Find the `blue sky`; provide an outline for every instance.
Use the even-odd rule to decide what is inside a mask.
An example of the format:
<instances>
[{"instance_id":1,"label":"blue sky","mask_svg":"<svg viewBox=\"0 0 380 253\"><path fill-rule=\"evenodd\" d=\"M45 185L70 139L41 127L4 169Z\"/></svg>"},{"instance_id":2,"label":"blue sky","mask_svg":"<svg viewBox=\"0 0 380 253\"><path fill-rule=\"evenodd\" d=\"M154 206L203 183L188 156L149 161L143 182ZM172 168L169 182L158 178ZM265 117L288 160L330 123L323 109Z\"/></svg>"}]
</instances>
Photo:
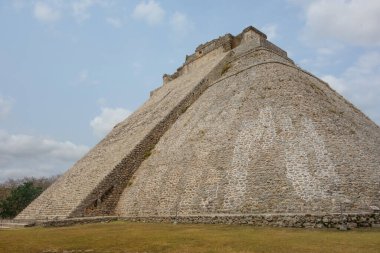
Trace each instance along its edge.
<instances>
[{"instance_id":1,"label":"blue sky","mask_svg":"<svg viewBox=\"0 0 380 253\"><path fill-rule=\"evenodd\" d=\"M156 0L5 0L0 3L0 181L26 176L49 176L64 172L107 133L113 126L139 107L149 96L150 91L161 85L163 73L171 73L183 63L186 54L191 54L198 45L227 33L237 34L247 26L252 25L265 32L270 40L288 52L289 56L301 67L323 79L380 125L380 0L270 0L264 1Z\"/></svg>"}]
</instances>

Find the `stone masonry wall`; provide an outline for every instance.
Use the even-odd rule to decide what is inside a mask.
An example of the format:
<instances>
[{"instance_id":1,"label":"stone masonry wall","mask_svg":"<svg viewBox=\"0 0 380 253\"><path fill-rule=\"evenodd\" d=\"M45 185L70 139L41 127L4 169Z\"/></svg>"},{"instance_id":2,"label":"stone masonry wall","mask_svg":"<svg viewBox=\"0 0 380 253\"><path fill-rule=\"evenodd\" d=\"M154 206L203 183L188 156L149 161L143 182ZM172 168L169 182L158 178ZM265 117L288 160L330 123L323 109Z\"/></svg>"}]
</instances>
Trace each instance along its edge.
<instances>
[{"instance_id":1,"label":"stone masonry wall","mask_svg":"<svg viewBox=\"0 0 380 253\"><path fill-rule=\"evenodd\" d=\"M356 228L380 227L380 214L360 213L362 214L343 213L345 214L269 214L247 215L227 215L223 216L219 215L197 216L181 216L159 217L118 217L114 216L106 217L80 218L75 218L62 220L48 221L36 224L46 227L56 227L69 226L77 224L84 224L102 222L109 222L119 220L137 222L184 223L195 224L233 224L259 226L285 227L306 228L340 228L342 223L351 229Z\"/></svg>"},{"instance_id":2,"label":"stone masonry wall","mask_svg":"<svg viewBox=\"0 0 380 253\"><path fill-rule=\"evenodd\" d=\"M267 49L255 48L235 55L219 80L212 84L202 95L175 123L163 136L148 159L143 162L130 184L124 191L117 208L117 214L121 216L134 217L190 216L274 213L337 213L342 205L347 212L365 212L370 210L370 206L380 206L380 156L380 132L379 127L324 83L293 65L290 61Z\"/></svg>"},{"instance_id":3,"label":"stone masonry wall","mask_svg":"<svg viewBox=\"0 0 380 253\"><path fill-rule=\"evenodd\" d=\"M352 213L345 218L353 225L378 224L378 215L368 214L370 206L380 206L380 142L380 128L326 84L310 74L296 67L283 50L267 41L265 35L250 26L237 36L226 35L198 47L196 51L174 75L164 77L164 85L153 91L150 98L143 106L124 121L115 126L112 132L19 215L16 219L64 219L84 216L117 215L128 220L155 221L172 221L173 217L180 222L235 223L262 225L307 226L336 226L336 213L341 210Z\"/></svg>"},{"instance_id":4,"label":"stone masonry wall","mask_svg":"<svg viewBox=\"0 0 380 253\"><path fill-rule=\"evenodd\" d=\"M79 161L53 185L49 188L17 217L17 219L26 219L65 218L71 216L93 215L97 213L108 214L113 212L112 205L114 205L119 193L127 182L128 178L138 166L141 161L146 158L162 134L179 115L187 108L214 76L216 71L220 70L219 64L226 56L226 52L216 55L209 55L200 59L193 73L186 74L167 84L159 90L137 111L126 120L115 127L113 131L83 158Z\"/></svg>"},{"instance_id":5,"label":"stone masonry wall","mask_svg":"<svg viewBox=\"0 0 380 253\"><path fill-rule=\"evenodd\" d=\"M368 213L355 214L345 213L343 215L337 214L275 214L229 215L180 216L160 217L124 217L119 219L127 221L140 222L161 222L166 223L215 224L233 224L259 226L283 227L306 228L339 228L342 224L347 226L350 229L357 228L380 227L380 214Z\"/></svg>"},{"instance_id":6,"label":"stone masonry wall","mask_svg":"<svg viewBox=\"0 0 380 253\"><path fill-rule=\"evenodd\" d=\"M212 81L219 77L223 67L231 54L227 54L218 63L187 95L157 124L141 141L132 152L127 155L116 167L114 171L106 176L98 186L93 191L71 215L71 216L75 217L83 215L88 216L106 215L113 214L116 205L122 192L127 185L130 184L130 180L134 173L139 167L142 162L149 156L151 151L162 136L178 118L204 91ZM103 191L108 196L100 195Z\"/></svg>"}]
</instances>

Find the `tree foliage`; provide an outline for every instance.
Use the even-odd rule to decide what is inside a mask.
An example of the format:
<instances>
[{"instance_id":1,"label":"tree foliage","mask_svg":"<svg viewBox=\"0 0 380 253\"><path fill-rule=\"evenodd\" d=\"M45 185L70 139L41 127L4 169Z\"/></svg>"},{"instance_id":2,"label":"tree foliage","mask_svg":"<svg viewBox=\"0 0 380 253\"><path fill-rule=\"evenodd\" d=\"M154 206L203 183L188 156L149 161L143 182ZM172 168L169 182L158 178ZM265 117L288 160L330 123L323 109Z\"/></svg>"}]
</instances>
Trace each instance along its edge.
<instances>
[{"instance_id":1,"label":"tree foliage","mask_svg":"<svg viewBox=\"0 0 380 253\"><path fill-rule=\"evenodd\" d=\"M22 184L11 190L10 195L4 199L0 201L0 218L13 218L19 213L37 197L43 192L43 188L40 186L35 186L31 180Z\"/></svg>"},{"instance_id":2,"label":"tree foliage","mask_svg":"<svg viewBox=\"0 0 380 253\"><path fill-rule=\"evenodd\" d=\"M4 182L0 183L0 201L5 199L9 196L10 196L12 190L26 182L32 182L34 186L38 187L42 187L43 190L47 189L50 185L58 179L59 175L55 175L57 176L45 177L38 178L32 177L26 177L19 179L9 179Z\"/></svg>"},{"instance_id":3,"label":"tree foliage","mask_svg":"<svg viewBox=\"0 0 380 253\"><path fill-rule=\"evenodd\" d=\"M56 181L59 176L58 174L57 176L37 178L31 177L26 177L19 179L10 179L0 184L0 218L13 218L19 213L29 204L45 190L55 181Z\"/></svg>"}]
</instances>

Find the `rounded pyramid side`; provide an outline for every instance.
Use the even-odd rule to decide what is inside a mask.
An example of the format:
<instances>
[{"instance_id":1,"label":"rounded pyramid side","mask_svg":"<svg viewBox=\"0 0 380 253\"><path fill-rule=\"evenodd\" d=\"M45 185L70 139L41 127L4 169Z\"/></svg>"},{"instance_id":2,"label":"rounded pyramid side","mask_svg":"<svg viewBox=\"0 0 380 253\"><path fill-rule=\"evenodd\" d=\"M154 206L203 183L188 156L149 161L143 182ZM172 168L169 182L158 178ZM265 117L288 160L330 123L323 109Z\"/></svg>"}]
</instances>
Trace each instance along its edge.
<instances>
[{"instance_id":1,"label":"rounded pyramid side","mask_svg":"<svg viewBox=\"0 0 380 253\"><path fill-rule=\"evenodd\" d=\"M119 216L173 216L283 213L337 213L343 205L345 212L357 212L368 211L371 205L380 206L380 128L322 81L292 65L289 61L264 48L238 53L236 58L227 65L223 76L204 92L200 98L189 108L163 136L149 156L142 164L122 194L116 210Z\"/></svg>"}]
</instances>

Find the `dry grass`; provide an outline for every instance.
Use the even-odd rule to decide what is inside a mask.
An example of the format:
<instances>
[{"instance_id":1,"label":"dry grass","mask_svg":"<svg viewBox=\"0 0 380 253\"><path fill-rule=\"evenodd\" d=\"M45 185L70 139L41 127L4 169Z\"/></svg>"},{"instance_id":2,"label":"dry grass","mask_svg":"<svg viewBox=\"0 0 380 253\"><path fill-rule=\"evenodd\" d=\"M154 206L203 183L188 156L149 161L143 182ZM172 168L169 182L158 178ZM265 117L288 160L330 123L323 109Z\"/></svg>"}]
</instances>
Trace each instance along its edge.
<instances>
[{"instance_id":1,"label":"dry grass","mask_svg":"<svg viewBox=\"0 0 380 253\"><path fill-rule=\"evenodd\" d=\"M275 253L292 252L342 252L346 253L353 252L363 252L367 253L380 252L380 229L361 229L345 232L333 230L282 229L278 228L258 228L246 226L224 225L194 225L152 224L121 222L114 222L106 224L93 224L59 228L42 228L38 227L14 230L0 230L0 252L14 253L23 252L33 253L46 251L55 252L71 251L76 252L119 252L229 252L271 252Z\"/></svg>"}]
</instances>

